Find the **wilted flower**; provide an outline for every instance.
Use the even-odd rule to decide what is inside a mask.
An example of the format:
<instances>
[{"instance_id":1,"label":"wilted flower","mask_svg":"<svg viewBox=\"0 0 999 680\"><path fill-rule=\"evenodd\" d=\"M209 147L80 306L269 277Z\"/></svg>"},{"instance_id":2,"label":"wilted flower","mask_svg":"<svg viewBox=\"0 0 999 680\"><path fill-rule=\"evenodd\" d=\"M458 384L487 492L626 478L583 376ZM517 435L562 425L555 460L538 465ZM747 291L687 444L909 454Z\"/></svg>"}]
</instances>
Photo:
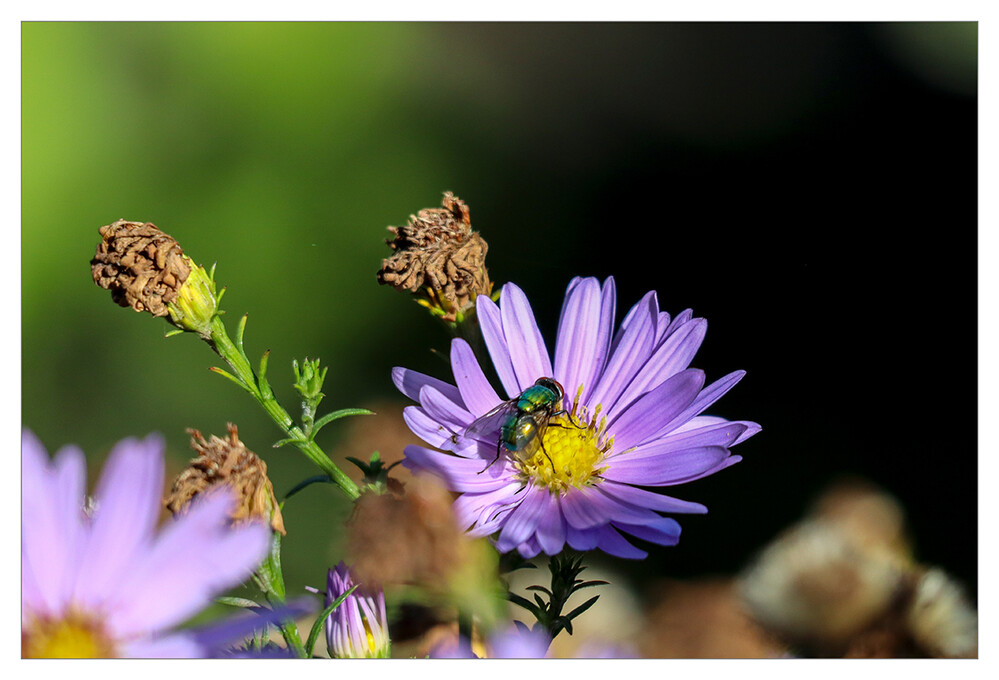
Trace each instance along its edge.
<instances>
[{"instance_id":1,"label":"wilted flower","mask_svg":"<svg viewBox=\"0 0 999 680\"><path fill-rule=\"evenodd\" d=\"M745 372L737 371L704 388L704 372L687 368L705 334L706 322L685 311L674 319L659 310L654 291L649 293L629 311L614 335L615 287L612 277L601 287L595 278L575 278L569 285L559 324L553 364L525 294L513 284L504 286L499 307L484 295L477 299L477 313L483 337L508 398L515 398L542 377L551 377L565 387L562 407L567 413L553 416L529 456L501 455L498 460L499 425L485 434L468 432L471 424L503 403L487 380L468 343L458 338L451 343L451 362L456 386L400 367L393 370L393 380L400 391L421 404L405 410L407 425L426 442L451 453L443 453L419 446L407 446L405 466L435 473L460 495L453 505L462 525L473 537L499 533L496 545L501 552L517 549L523 557L559 553L566 543L576 550L600 549L618 557L643 558L648 554L623 539L622 532L661 545L675 545L681 532L678 522L657 513L704 513L706 507L639 488L676 485L713 474L741 460L727 450L760 430L758 424L699 415L740 380Z\"/></svg>"},{"instance_id":2,"label":"wilted flower","mask_svg":"<svg viewBox=\"0 0 999 680\"><path fill-rule=\"evenodd\" d=\"M381 590L373 593L359 587L340 604L326 620L325 624L328 653L334 658L388 658L391 654L384 594ZM340 562L335 569L329 570L326 597L326 607L354 587L354 582L344 563Z\"/></svg>"},{"instance_id":3,"label":"wilted flower","mask_svg":"<svg viewBox=\"0 0 999 680\"><path fill-rule=\"evenodd\" d=\"M234 501L226 491L210 494L161 532L155 532L163 483L163 441L159 436L123 440L111 451L91 503L85 498L86 472L84 455L77 447L64 447L51 463L41 443L26 429L22 436L22 655L26 657L198 657L212 654L192 631L168 632L211 603L212 598L249 577L269 549L270 532L262 523L230 528L227 517Z\"/></svg>"},{"instance_id":4,"label":"wilted flower","mask_svg":"<svg viewBox=\"0 0 999 680\"><path fill-rule=\"evenodd\" d=\"M949 658L975 658L978 653L978 619L976 610L968 601L961 587L941 570L934 568L926 571L918 580L910 607L907 613L907 622L912 635L919 646L931 656Z\"/></svg>"},{"instance_id":5,"label":"wilted flower","mask_svg":"<svg viewBox=\"0 0 999 680\"><path fill-rule=\"evenodd\" d=\"M210 336L210 324L217 312L221 294L217 296L212 274L190 260L184 253L178 242L151 223L131 222L121 219L99 229L102 239L91 262L93 279L96 284L111 291L113 301L124 307L130 307L139 312L146 311L157 317L170 316L172 322L182 330L197 332L206 339Z\"/></svg>"},{"instance_id":6,"label":"wilted flower","mask_svg":"<svg viewBox=\"0 0 999 680\"><path fill-rule=\"evenodd\" d=\"M241 522L251 519L261 519L270 523L273 530L285 534L282 514L274 493L272 484L268 477L266 463L239 441L237 426L228 423L228 439L222 439L214 435L207 441L199 430L189 429L188 433L192 435L191 447L199 454L177 478L163 504L174 514L184 512L191 502L201 494L220 485L233 489L238 502L231 515L233 522Z\"/></svg>"},{"instance_id":7,"label":"wilted flower","mask_svg":"<svg viewBox=\"0 0 999 680\"><path fill-rule=\"evenodd\" d=\"M969 657L977 655L977 615L958 585L938 569L921 567L912 561L901 505L893 498L867 484L853 483L834 487L821 498L812 514L777 537L739 577L739 595L757 622L810 655L870 658L927 656L946 657Z\"/></svg>"},{"instance_id":8,"label":"wilted flower","mask_svg":"<svg viewBox=\"0 0 999 680\"><path fill-rule=\"evenodd\" d=\"M461 322L473 309L477 295L489 295L493 289L484 263L488 247L481 235L471 229L469 207L450 192L445 192L441 208L423 209L404 226L388 228L395 238L386 242L395 252L389 259L384 259L378 275L378 283L391 285L401 291L407 291L417 295L419 303L447 322Z\"/></svg>"}]
</instances>

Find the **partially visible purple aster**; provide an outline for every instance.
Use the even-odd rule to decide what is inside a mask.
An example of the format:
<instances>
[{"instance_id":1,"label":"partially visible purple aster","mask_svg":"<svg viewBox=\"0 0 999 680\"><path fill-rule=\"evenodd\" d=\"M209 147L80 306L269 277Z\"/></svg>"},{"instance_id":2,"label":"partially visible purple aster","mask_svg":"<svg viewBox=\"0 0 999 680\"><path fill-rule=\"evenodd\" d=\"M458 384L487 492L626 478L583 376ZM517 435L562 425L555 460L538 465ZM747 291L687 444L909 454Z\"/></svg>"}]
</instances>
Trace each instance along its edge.
<instances>
[{"instance_id":1,"label":"partially visible purple aster","mask_svg":"<svg viewBox=\"0 0 999 680\"><path fill-rule=\"evenodd\" d=\"M710 475L742 460L728 451L760 430L756 423L699 415L744 377L740 370L706 386L703 371L687 368L705 336L707 322L686 310L674 318L659 310L655 292L648 293L629 311L614 334L616 294L613 277L601 286L595 278L576 278L570 281L561 313L553 363L524 292L512 283L504 286L499 306L483 295L477 299L477 315L485 343L508 400L516 397L542 377L553 377L565 388L563 404L572 417L558 416L539 438L541 445L523 455L503 454L495 464L499 432L466 435L468 426L503 402L486 378L468 343L458 338L451 343L451 363L455 385L401 367L393 370L395 386L420 405L405 408L404 417L411 430L427 443L445 452L418 446L406 447L404 466L437 474L458 497L453 506L462 525L473 536L497 535L496 546L502 553L516 549L524 558L561 552L565 545L583 551L597 548L614 556L641 559L648 554L625 540L623 533L660 545L676 545L680 534L679 523L658 513L705 513L706 507L641 488L678 485Z\"/></svg>"},{"instance_id":2,"label":"partially visible purple aster","mask_svg":"<svg viewBox=\"0 0 999 680\"><path fill-rule=\"evenodd\" d=\"M155 530L160 511L164 469L162 437L151 435L144 440L124 439L110 452L91 503L86 498L86 463L81 449L66 446L50 461L44 447L30 431L22 432L22 656L188 658L210 656L218 651L205 645L219 638L203 637L192 631L169 631L212 603L212 598L247 579L267 553L271 530L260 522L231 528L228 515L236 500L223 490L209 495L160 531Z\"/></svg>"},{"instance_id":3,"label":"partially visible purple aster","mask_svg":"<svg viewBox=\"0 0 999 680\"><path fill-rule=\"evenodd\" d=\"M365 591L363 587L359 587L340 604L326 620L325 625L328 652L332 658L388 658L390 654L390 641L388 631L384 592L379 590L375 593ZM341 561L334 569L329 570L325 606L331 604L355 585L346 565Z\"/></svg>"},{"instance_id":4,"label":"partially visible purple aster","mask_svg":"<svg viewBox=\"0 0 999 680\"><path fill-rule=\"evenodd\" d=\"M486 658L499 659L540 659L546 657L551 638L543 631L533 631L525 627L511 626L506 629L490 636ZM466 637L461 637L437 644L430 652L429 657L435 659L464 659L481 658L472 649Z\"/></svg>"}]
</instances>

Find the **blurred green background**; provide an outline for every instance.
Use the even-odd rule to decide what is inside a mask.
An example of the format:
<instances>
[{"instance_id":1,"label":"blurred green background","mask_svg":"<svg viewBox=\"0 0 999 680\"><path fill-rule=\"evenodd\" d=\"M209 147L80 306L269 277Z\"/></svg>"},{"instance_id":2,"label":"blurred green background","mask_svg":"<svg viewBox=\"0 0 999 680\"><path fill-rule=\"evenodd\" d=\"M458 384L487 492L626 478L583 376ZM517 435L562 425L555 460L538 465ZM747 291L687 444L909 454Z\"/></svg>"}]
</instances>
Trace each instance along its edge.
<instances>
[{"instance_id":1,"label":"blurred green background","mask_svg":"<svg viewBox=\"0 0 999 680\"><path fill-rule=\"evenodd\" d=\"M368 431L401 427L389 369L401 364L448 378L448 368L427 350L447 348L446 334L411 301L375 283L388 232L449 189L468 202L474 226L489 240L491 277L525 287L547 337L552 340L565 284L576 274L619 277L618 319L645 290L657 288L661 307L675 314L690 305L712 323L698 366L714 377L741 367L750 375L714 413L760 421L765 433L740 448L747 462L677 493L709 504L711 516L688 519L682 544L627 567L636 582L659 575L730 571L798 514L821 487L840 473L864 474L899 496L912 514L921 557L942 564L975 588L975 433L948 436L944 423L975 408L973 388L959 398L909 404L917 379L904 371L930 340L904 330L922 309L974 303L976 24L814 24L24 23L23 28L22 420L53 451L67 442L81 445L95 467L117 439L161 431L177 470L190 455L185 427L220 434L234 421L245 444L265 457L279 495L314 470L295 449L270 450L280 433L244 392L207 371L215 356L193 336L163 339L168 324L114 305L88 272L101 226L120 218L154 222L202 264L217 262L230 328L249 311L246 344L251 358L271 349L270 377L281 403L295 412L290 359L320 356L330 367L323 409L365 405L379 410ZM311 488L285 511L288 591L323 583L325 568L341 558L340 528L350 509L332 487ZM870 413L912 415L917 407L938 409L939 418L914 440L901 442L874 428ZM932 351L974 363L974 327L934 341ZM341 456L352 426L341 421L319 436L323 448ZM876 375L898 379L876 403L852 377ZM950 235L933 245L897 236L947 222ZM924 473L945 439L950 463L930 481ZM955 274L923 281L934 257ZM829 321L846 313L868 334L845 337L852 324Z\"/></svg>"}]
</instances>

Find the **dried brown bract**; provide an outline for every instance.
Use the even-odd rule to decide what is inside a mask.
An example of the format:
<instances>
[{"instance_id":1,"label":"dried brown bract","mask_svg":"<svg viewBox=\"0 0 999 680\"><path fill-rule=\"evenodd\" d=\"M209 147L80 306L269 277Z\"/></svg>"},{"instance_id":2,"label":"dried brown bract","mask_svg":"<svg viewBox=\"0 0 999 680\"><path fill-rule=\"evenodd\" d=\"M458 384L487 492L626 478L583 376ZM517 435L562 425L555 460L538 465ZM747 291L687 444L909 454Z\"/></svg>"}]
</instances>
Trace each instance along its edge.
<instances>
[{"instance_id":1,"label":"dried brown bract","mask_svg":"<svg viewBox=\"0 0 999 680\"><path fill-rule=\"evenodd\" d=\"M445 192L441 208L421 209L405 226L388 228L395 238L386 241L395 253L384 261L378 275L379 283L392 285L395 289L427 297L420 301L445 321L456 322L474 308L476 298L480 295L489 295L493 289L485 264L488 245L481 235L471 229L469 206L449 192Z\"/></svg>"},{"instance_id":2,"label":"dried brown bract","mask_svg":"<svg viewBox=\"0 0 999 680\"><path fill-rule=\"evenodd\" d=\"M91 262L93 280L99 286L111 291L114 302L123 307L130 307L139 312L148 311L156 317L168 316L168 303L173 302L190 274L191 268L178 242L151 223L131 222L121 219L99 229L102 239Z\"/></svg>"},{"instance_id":3,"label":"dried brown bract","mask_svg":"<svg viewBox=\"0 0 999 680\"><path fill-rule=\"evenodd\" d=\"M177 478L164 502L165 507L174 514L182 513L195 497L220 483L229 486L237 495L239 502L231 517L234 522L244 521L252 518L261 518L269 522L273 530L285 534L282 515L267 474L266 464L239 440L236 425L228 424L228 439L223 439L213 435L207 441L198 430L189 429L188 433L192 435L191 447L199 454Z\"/></svg>"},{"instance_id":4,"label":"dried brown bract","mask_svg":"<svg viewBox=\"0 0 999 680\"><path fill-rule=\"evenodd\" d=\"M356 501L355 512L348 524L348 551L351 557L352 570L359 582L383 585L396 584L414 584L445 586L454 572L466 558L467 540L457 526L451 507L451 495L441 486L429 478L418 476L406 485L405 495L365 493Z\"/></svg>"}]
</instances>

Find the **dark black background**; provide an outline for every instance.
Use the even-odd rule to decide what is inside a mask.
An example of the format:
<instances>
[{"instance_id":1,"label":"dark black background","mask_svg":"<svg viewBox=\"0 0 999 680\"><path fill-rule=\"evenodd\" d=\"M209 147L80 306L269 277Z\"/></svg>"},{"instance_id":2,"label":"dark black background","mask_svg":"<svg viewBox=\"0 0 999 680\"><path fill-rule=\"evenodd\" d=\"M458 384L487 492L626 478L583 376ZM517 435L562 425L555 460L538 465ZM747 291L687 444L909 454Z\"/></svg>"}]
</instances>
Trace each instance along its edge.
<instances>
[{"instance_id":1,"label":"dark black background","mask_svg":"<svg viewBox=\"0 0 999 680\"><path fill-rule=\"evenodd\" d=\"M640 578L734 572L778 531L799 517L827 484L857 474L893 493L906 509L919 560L943 566L976 593L976 95L924 79L893 54L889 27L866 24L450 25L438 27L454 59L453 87L442 101L435 93L414 93L414 122L434 135L447 126L450 142L440 151L452 157L464 182L452 189L471 205L473 224L490 243L489 267L496 282L514 281L527 292L551 350L564 287L573 275L616 276L619 318L647 289L657 290L661 308L674 314L689 306L710 322L707 338L693 365L706 370L709 381L739 368L748 376L709 411L729 418L757 420L764 431L736 449L745 461L715 476L669 491L709 505L709 515L681 519L685 532L678 548L654 549L648 561L626 565ZM461 49L482 44L525 93L514 116L458 117L477 86L461 76ZM449 378L430 358L422 369Z\"/></svg>"}]
</instances>

